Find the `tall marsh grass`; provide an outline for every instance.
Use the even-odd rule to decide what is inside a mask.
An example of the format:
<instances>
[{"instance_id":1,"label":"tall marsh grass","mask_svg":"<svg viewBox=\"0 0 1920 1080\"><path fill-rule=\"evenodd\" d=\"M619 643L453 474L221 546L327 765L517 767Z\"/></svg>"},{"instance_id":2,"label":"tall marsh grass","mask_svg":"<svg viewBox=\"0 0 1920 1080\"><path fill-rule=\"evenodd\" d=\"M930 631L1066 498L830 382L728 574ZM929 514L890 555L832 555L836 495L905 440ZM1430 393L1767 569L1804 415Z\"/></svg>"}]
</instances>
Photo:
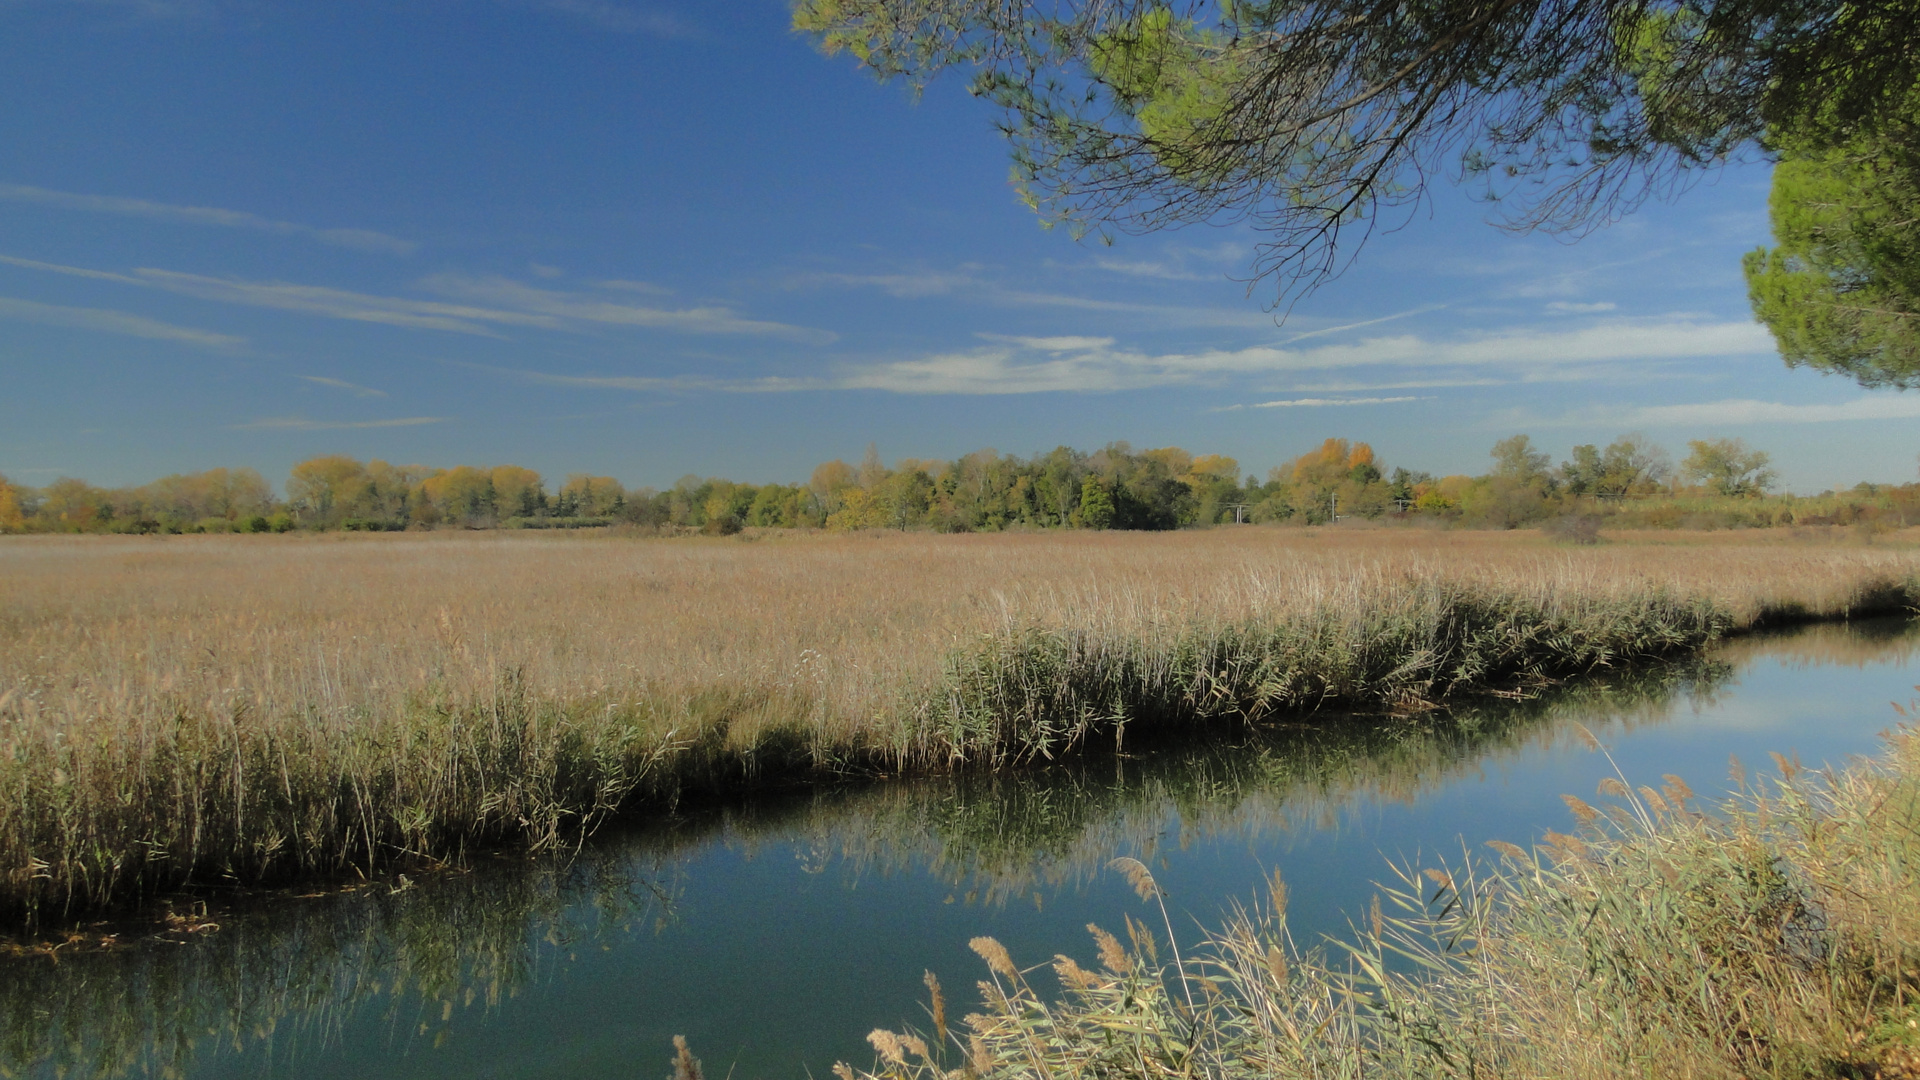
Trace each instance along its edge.
<instances>
[{"instance_id":1,"label":"tall marsh grass","mask_svg":"<svg viewBox=\"0 0 1920 1080\"><path fill-rule=\"evenodd\" d=\"M1280 728L1184 740L1117 763L1084 755L1044 769L949 774L890 783L833 786L711 805L664 822L620 821L570 860L486 859L480 873L427 874L309 897L220 905L216 929L190 907L159 942L141 934L105 947L93 934L71 943L36 941L30 957L14 957L0 936L0 1076L192 1076L207 1054L306 1054L346 1039L357 1025L378 1017L392 1051L418 1055L448 1036L448 1021L484 1022L487 1011L538 983L560 955L606 948L636 927L704 917L682 894L688 857L724 844L754 861L806 853L810 873L830 873L850 887L904 874L943 882L968 904L1023 904L1038 890L1095 877L1115 854L1134 851L1149 862L1177 811L1181 846L1199 836L1247 838L1374 800L1410 800L1477 769L1496 768L1535 747L1569 742L1586 722L1623 730L1665 720L1676 702L1711 694L1731 672L1712 659L1651 666L1627 678L1573 682L1521 700L1489 699L1438 717L1360 721L1335 728Z\"/></svg>"},{"instance_id":2,"label":"tall marsh grass","mask_svg":"<svg viewBox=\"0 0 1920 1080\"><path fill-rule=\"evenodd\" d=\"M878 1062L863 1080L1127 1077L1135 1080L1466 1077L1577 1080L1860 1077L1899 1080L1920 1076L1920 738L1907 728L1891 737L1884 759L1835 774L1810 775L1782 759L1779 778L1705 813L1680 777L1634 790L1618 777L1602 783L1603 808L1569 797L1580 826L1531 851L1498 843L1499 859L1468 857L1453 866L1402 867L1347 937L1316 944L1297 942L1287 930L1284 882L1275 877L1268 904L1238 913L1186 960L1154 934L1162 919L1125 917L1127 944L1095 925L1092 967L1062 953L1044 980L989 938L973 942L987 966L982 1008L949 1031L873 1033ZM1140 862L1115 860L1151 905L1158 889Z\"/></svg>"},{"instance_id":3,"label":"tall marsh grass","mask_svg":"<svg viewBox=\"0 0 1920 1080\"><path fill-rule=\"evenodd\" d=\"M172 889L360 874L498 844L561 847L619 808L824 774L933 771L1053 756L1090 737L1336 705L1423 708L1463 691L1557 678L1690 649L1773 618L1824 618L1912 605L1920 593L1920 558L1911 548L1817 545L1746 535L1697 544L1623 542L1572 551L1531 536L1242 530L1170 535L873 536L641 541L603 535L398 535L219 538L12 538L0 543L0 902L13 917L94 909Z\"/></svg>"}]
</instances>

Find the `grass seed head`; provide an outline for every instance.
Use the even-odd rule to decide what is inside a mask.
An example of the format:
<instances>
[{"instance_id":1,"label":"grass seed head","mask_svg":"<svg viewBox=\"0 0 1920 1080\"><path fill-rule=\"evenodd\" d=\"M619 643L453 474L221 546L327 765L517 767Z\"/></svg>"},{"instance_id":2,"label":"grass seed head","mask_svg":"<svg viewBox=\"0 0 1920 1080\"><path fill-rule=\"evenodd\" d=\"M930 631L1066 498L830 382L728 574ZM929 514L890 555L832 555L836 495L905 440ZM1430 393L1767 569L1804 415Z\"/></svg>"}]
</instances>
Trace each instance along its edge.
<instances>
[{"instance_id":1,"label":"grass seed head","mask_svg":"<svg viewBox=\"0 0 1920 1080\"><path fill-rule=\"evenodd\" d=\"M906 1063L900 1037L889 1030L876 1028L867 1037L869 1042L884 1061L894 1065L902 1065Z\"/></svg>"},{"instance_id":2,"label":"grass seed head","mask_svg":"<svg viewBox=\"0 0 1920 1080\"><path fill-rule=\"evenodd\" d=\"M1119 857L1110 861L1108 865L1124 875L1139 898L1144 901L1153 900L1161 894L1156 881L1148 868L1140 860L1130 857Z\"/></svg>"},{"instance_id":3,"label":"grass seed head","mask_svg":"<svg viewBox=\"0 0 1920 1080\"><path fill-rule=\"evenodd\" d=\"M1095 924L1089 923L1086 928L1094 938L1103 967L1116 975L1127 975L1132 969L1132 959L1120 944L1116 937Z\"/></svg>"},{"instance_id":4,"label":"grass seed head","mask_svg":"<svg viewBox=\"0 0 1920 1080\"><path fill-rule=\"evenodd\" d=\"M1276 944L1269 946L1266 958L1268 971L1277 987L1284 988L1288 985L1290 977L1289 967L1283 950Z\"/></svg>"},{"instance_id":5,"label":"grass seed head","mask_svg":"<svg viewBox=\"0 0 1920 1080\"><path fill-rule=\"evenodd\" d=\"M683 1035L676 1034L672 1040L676 1053L672 1060L673 1070L670 1080L703 1080L700 1062L692 1055L686 1039Z\"/></svg>"},{"instance_id":6,"label":"grass seed head","mask_svg":"<svg viewBox=\"0 0 1920 1080\"><path fill-rule=\"evenodd\" d=\"M1017 977L1017 971L1006 948L994 938L989 936L977 936L970 940L969 947L987 963L990 969L997 974L1010 978Z\"/></svg>"}]
</instances>

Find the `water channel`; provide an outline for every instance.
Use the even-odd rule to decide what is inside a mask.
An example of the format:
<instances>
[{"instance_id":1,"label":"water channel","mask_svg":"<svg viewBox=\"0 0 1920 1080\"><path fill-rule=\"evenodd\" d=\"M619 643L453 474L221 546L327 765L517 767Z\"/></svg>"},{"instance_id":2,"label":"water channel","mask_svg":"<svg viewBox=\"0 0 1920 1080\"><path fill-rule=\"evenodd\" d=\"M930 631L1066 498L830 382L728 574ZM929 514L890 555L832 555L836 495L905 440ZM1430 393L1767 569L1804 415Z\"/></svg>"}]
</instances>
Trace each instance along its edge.
<instances>
[{"instance_id":1,"label":"water channel","mask_svg":"<svg viewBox=\"0 0 1920 1080\"><path fill-rule=\"evenodd\" d=\"M1118 929L1139 902L1105 861L1132 854L1152 864L1189 941L1277 868L1291 884L1290 922L1297 939L1342 931L1395 859L1458 855L1493 838L1524 844L1570 821L1561 793L1589 796L1610 767L1579 734L1589 728L1636 784L1676 772L1707 799L1729 789L1731 755L1750 773L1770 771L1776 750L1817 766L1872 752L1920 681L1920 623L1880 619L1743 638L1699 659L1417 717L1340 717L1142 749L1012 776L876 785L687 812L671 823L607 829L567 868L504 861L393 887L286 900L220 916L220 926L102 951L0 961L0 1076L647 1078L665 1076L672 1034L686 1034L711 1078L823 1077L836 1059L868 1064L867 1030L924 1021L922 971L936 971L962 1014L981 969L966 940L991 933L1025 965L1065 951L1091 962L1088 921Z\"/></svg>"}]
</instances>

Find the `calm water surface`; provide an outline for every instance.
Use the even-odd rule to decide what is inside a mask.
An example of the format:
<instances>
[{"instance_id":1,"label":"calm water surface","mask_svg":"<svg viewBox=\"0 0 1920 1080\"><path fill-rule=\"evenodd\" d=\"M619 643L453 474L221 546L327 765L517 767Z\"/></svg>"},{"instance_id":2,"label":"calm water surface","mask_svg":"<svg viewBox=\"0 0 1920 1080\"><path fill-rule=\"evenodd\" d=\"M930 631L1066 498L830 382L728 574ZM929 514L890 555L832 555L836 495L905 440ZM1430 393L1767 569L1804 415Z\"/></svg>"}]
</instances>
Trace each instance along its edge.
<instances>
[{"instance_id":1,"label":"calm water surface","mask_svg":"<svg viewBox=\"0 0 1920 1080\"><path fill-rule=\"evenodd\" d=\"M1091 760L1042 774L826 792L606 835L565 871L514 864L359 894L291 901L229 919L217 930L101 954L0 964L0 1075L244 1077L661 1077L674 1033L687 1035L713 1078L824 1076L835 1059L869 1062L865 1031L923 1021L921 972L937 971L961 1013L981 968L964 943L975 934L998 936L1024 965L1066 950L1091 963L1088 921L1118 928L1139 903L1104 862L1123 853L1149 860L1176 909L1176 925L1190 941L1231 902L1253 900L1272 869L1288 879L1295 936L1341 932L1394 859L1451 856L1495 838L1523 843L1570 822L1560 794L1590 795L1610 766L1587 748L1578 728L1593 730L1636 784L1677 772L1706 798L1728 789L1730 754L1750 772L1771 771L1770 750L1816 765L1872 752L1920 680L1920 633L1907 621L1876 621L1741 640L1700 661L1557 689L1529 700L1482 702L1418 720L1342 717L1337 732L1296 727Z\"/></svg>"}]
</instances>

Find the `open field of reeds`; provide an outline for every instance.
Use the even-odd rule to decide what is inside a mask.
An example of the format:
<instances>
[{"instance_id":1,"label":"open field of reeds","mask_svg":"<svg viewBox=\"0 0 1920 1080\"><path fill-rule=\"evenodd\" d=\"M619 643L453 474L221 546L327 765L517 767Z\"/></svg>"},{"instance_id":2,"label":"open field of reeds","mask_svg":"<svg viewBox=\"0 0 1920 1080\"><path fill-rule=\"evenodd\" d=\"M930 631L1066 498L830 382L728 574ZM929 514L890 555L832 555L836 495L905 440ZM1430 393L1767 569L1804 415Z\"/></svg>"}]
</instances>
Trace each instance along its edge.
<instances>
[{"instance_id":1,"label":"open field of reeds","mask_svg":"<svg viewBox=\"0 0 1920 1080\"><path fill-rule=\"evenodd\" d=\"M1266 904L1238 912L1204 941L1180 947L1149 868L1134 858L1113 859L1148 906L1120 937L1094 926L1090 967L1065 953L1032 967L988 936L971 943L988 968L980 1009L951 1024L937 982L925 1030L872 1032L877 1061L865 1080L939 1080L958 1071L981 1078L1126 1076L1135 1080L1450 1077L1580 1080L1862 1077L1890 1080L1920 1078L1920 738L1909 727L1893 733L1882 760L1814 776L1779 758L1780 773L1721 806L1701 808L1682 777L1667 776L1659 790L1616 775L1600 783L1600 807L1568 796L1578 827L1531 850L1496 841L1497 856L1472 854L1449 865L1403 865L1347 935L1315 944L1288 933L1285 882L1275 877Z\"/></svg>"},{"instance_id":2,"label":"open field of reeds","mask_svg":"<svg viewBox=\"0 0 1920 1080\"><path fill-rule=\"evenodd\" d=\"M1560 547L1534 534L1241 529L1169 534L799 535L677 540L502 534L7 539L0 548L0 900L14 917L92 909L171 889L361 873L500 844L561 847L616 809L824 774L930 772L1053 756L1085 740L1214 719L1242 721L1336 705L1422 710L1466 691L1553 679L1681 652L1761 622L1904 609L1920 598L1920 550L1898 533L1864 544L1782 533L1622 535L1599 547Z\"/></svg>"}]
</instances>

